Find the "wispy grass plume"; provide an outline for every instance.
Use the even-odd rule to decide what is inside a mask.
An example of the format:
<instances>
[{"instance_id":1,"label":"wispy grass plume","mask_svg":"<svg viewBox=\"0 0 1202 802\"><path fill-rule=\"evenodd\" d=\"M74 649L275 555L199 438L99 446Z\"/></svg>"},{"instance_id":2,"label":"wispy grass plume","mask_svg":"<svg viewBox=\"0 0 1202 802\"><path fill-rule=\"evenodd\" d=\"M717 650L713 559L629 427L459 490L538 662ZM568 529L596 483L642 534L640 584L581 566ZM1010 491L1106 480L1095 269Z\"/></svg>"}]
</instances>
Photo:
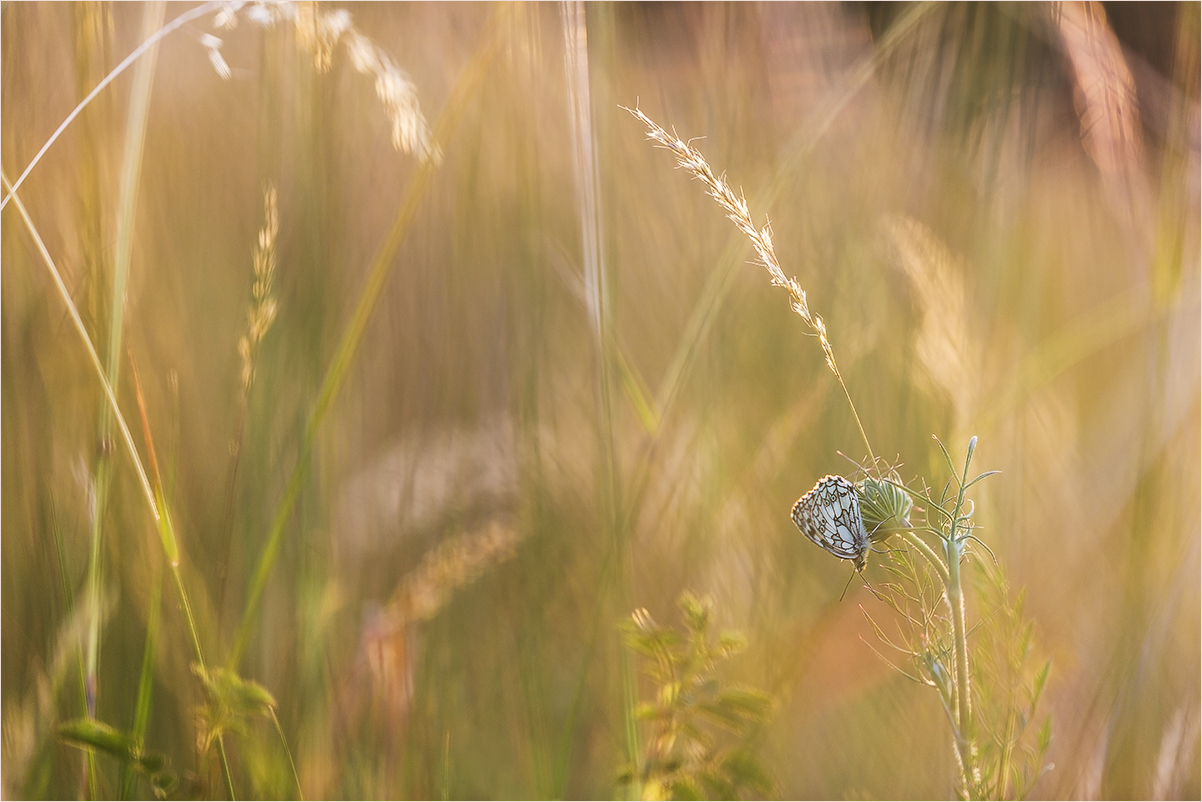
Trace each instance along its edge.
<instances>
[{"instance_id":1,"label":"wispy grass plume","mask_svg":"<svg viewBox=\"0 0 1202 802\"><path fill-rule=\"evenodd\" d=\"M276 189L270 186L264 192L264 223L258 234L258 238L253 257L253 269L252 302L248 312L248 330L239 340L238 351L241 361L241 387L244 394L249 392L254 376L255 357L259 347L276 316L278 306L272 293L274 273L276 266L275 240L279 229L279 222Z\"/></svg>"},{"instance_id":2,"label":"wispy grass plume","mask_svg":"<svg viewBox=\"0 0 1202 802\"><path fill-rule=\"evenodd\" d=\"M790 295L791 307L819 339L828 367L835 376L844 392L871 459L875 463L871 445L842 376L838 368L823 318L810 310L806 293L795 278L786 276L775 254L770 221L760 228L755 225L742 192L736 194L723 177L715 174L703 155L689 143L669 133L644 114L640 109L623 107L646 126L648 139L671 151L677 159L678 166L690 172L705 185L706 191L726 212L728 218L747 236L759 258L759 262L770 274L772 286L784 288Z\"/></svg>"},{"instance_id":3,"label":"wispy grass plume","mask_svg":"<svg viewBox=\"0 0 1202 802\"><path fill-rule=\"evenodd\" d=\"M280 22L293 23L297 44L312 57L315 68L320 72L329 72L334 62L334 53L340 43L345 47L347 55L357 72L374 79L375 90L392 126L392 143L397 150L437 163L441 158L441 150L431 138L431 129L421 109L416 86L408 74L397 65L388 53L355 28L349 11L342 9L322 11L316 2L246 3L226 3L214 21L219 29L230 30L237 26L240 14L259 27L271 27ZM202 39L214 68L224 80L233 74L220 52L223 42L219 37L207 33Z\"/></svg>"}]
</instances>

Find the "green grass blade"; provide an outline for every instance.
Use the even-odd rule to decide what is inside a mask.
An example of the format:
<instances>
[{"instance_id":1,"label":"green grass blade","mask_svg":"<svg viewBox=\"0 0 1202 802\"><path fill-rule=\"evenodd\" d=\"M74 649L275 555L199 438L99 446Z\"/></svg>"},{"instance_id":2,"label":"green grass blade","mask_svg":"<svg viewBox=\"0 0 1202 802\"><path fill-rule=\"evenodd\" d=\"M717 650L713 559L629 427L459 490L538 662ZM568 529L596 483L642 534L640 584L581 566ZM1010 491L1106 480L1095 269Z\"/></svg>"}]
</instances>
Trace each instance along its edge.
<instances>
[{"instance_id":1,"label":"green grass blade","mask_svg":"<svg viewBox=\"0 0 1202 802\"><path fill-rule=\"evenodd\" d=\"M144 743L151 707L154 678L156 671L155 655L160 617L162 578L161 568L156 568L147 620L145 641L132 734L139 744ZM136 775L130 766L125 766L123 770L122 787L122 799L134 798Z\"/></svg>"}]
</instances>

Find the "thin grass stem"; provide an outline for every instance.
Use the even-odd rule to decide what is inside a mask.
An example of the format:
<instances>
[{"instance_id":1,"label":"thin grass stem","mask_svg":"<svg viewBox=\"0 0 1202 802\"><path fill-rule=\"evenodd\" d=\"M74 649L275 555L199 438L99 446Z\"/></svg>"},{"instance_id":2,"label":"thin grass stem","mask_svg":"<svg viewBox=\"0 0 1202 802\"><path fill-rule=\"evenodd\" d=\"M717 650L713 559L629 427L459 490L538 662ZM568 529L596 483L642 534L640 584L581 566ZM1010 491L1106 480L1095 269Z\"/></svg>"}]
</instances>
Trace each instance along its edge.
<instances>
[{"instance_id":1,"label":"thin grass stem","mask_svg":"<svg viewBox=\"0 0 1202 802\"><path fill-rule=\"evenodd\" d=\"M111 287L106 375L109 385L115 391L119 387L121 347L124 329L126 291L131 259L133 225L150 93L157 53L156 46L146 50L150 57L139 62L134 74L134 85L127 117L125 146L120 183L117 220L117 246ZM92 602L92 619L89 626L87 662L88 716L93 719L95 712L100 641L99 614L99 596L103 579L102 547L104 528L104 515L111 486L111 460L106 448L101 453L95 468L88 587ZM143 33L149 36L162 25L165 3L148 3L143 12ZM100 404L98 430L100 442L107 443L111 440L112 414L107 404ZM123 771L122 793L130 788L133 781L131 768L126 765Z\"/></svg>"},{"instance_id":2,"label":"thin grass stem","mask_svg":"<svg viewBox=\"0 0 1202 802\"><path fill-rule=\"evenodd\" d=\"M573 0L561 4L561 11L566 54L565 67L570 104L569 119L577 189L576 196L582 239L582 258L585 269L585 294L597 345L596 391L600 414L596 422L602 460L602 524L616 557L616 573L609 575L616 580L622 606L626 608L630 573L627 569L626 528L621 524L622 512L613 422L614 347L606 261L600 232L602 228L599 171L589 69L588 18L585 4ZM633 763L639 754L635 709L637 704L636 675L624 649L619 651L618 660L624 706L624 730L627 759Z\"/></svg>"},{"instance_id":3,"label":"thin grass stem","mask_svg":"<svg viewBox=\"0 0 1202 802\"><path fill-rule=\"evenodd\" d=\"M52 496L50 513L51 517L51 527L62 588L67 611L74 612L75 600L71 585L61 533L58 521L57 509ZM82 715L86 716L88 712L87 678L85 673L84 644L76 637L79 701ZM97 778L94 751L86 750L84 768L89 799L98 798Z\"/></svg>"},{"instance_id":4,"label":"thin grass stem","mask_svg":"<svg viewBox=\"0 0 1202 802\"><path fill-rule=\"evenodd\" d=\"M288 760L293 779L297 789L299 799L303 802L304 798L304 794L296 767L294 759L286 738L278 719L274 706L267 706L274 725Z\"/></svg>"},{"instance_id":5,"label":"thin grass stem","mask_svg":"<svg viewBox=\"0 0 1202 802\"><path fill-rule=\"evenodd\" d=\"M139 745L143 744L149 720L153 691L153 683L156 667L155 657L160 616L162 581L162 571L156 560L156 566L148 612L143 657L139 681L132 734ZM127 764L123 767L121 799L132 799L135 793L137 776L131 765Z\"/></svg>"}]
</instances>

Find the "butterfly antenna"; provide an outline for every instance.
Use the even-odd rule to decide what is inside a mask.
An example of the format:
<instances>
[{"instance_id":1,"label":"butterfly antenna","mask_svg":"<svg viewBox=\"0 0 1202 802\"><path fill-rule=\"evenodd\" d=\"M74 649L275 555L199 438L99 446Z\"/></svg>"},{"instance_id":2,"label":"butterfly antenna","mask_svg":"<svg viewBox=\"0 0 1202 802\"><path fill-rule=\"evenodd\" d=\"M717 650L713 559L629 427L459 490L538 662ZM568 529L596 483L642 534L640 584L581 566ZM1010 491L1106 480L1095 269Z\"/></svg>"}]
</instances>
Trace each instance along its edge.
<instances>
[{"instance_id":1,"label":"butterfly antenna","mask_svg":"<svg viewBox=\"0 0 1202 802\"><path fill-rule=\"evenodd\" d=\"M845 596L848 588L852 580L856 575L857 571L853 570L852 576L850 576L842 594L841 593L840 602L841 602Z\"/></svg>"}]
</instances>

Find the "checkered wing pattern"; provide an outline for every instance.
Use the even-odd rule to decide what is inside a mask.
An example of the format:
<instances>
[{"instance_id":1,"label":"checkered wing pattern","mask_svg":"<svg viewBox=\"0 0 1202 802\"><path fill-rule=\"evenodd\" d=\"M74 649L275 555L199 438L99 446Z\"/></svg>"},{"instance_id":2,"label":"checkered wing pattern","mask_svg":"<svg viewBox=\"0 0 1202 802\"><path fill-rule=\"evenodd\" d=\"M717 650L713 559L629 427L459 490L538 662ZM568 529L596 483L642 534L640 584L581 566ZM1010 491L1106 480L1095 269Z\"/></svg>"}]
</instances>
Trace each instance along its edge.
<instances>
[{"instance_id":1,"label":"checkered wing pattern","mask_svg":"<svg viewBox=\"0 0 1202 802\"><path fill-rule=\"evenodd\" d=\"M864 524L855 487L851 482L840 476L828 475L817 482L814 488L800 498L792 508L792 519L803 534L814 543L834 555L842 559L852 560L857 570L864 570L869 546L869 539Z\"/></svg>"}]
</instances>

